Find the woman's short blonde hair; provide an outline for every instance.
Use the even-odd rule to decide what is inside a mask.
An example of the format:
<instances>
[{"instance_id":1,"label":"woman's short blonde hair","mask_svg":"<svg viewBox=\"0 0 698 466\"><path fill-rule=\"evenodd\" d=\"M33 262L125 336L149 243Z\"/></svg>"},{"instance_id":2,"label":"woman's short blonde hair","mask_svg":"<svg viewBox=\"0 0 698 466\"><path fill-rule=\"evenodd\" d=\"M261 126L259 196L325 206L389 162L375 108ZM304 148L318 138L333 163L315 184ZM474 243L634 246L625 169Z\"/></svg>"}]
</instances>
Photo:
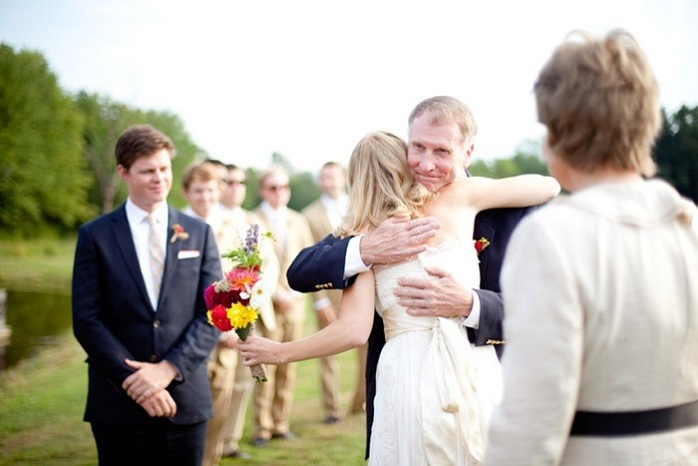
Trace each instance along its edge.
<instances>
[{"instance_id":1,"label":"woman's short blonde hair","mask_svg":"<svg viewBox=\"0 0 698 466\"><path fill-rule=\"evenodd\" d=\"M424 187L416 182L407 163L407 148L405 143L398 137L388 132L379 131L370 133L360 140L353 151L348 165L349 209L342 225L336 232L339 236L351 235L372 230L385 219L398 215L413 217L419 216L419 208L431 195Z\"/></svg>"},{"instance_id":2,"label":"woman's short blonde hair","mask_svg":"<svg viewBox=\"0 0 698 466\"><path fill-rule=\"evenodd\" d=\"M626 31L614 30L601 39L595 39L585 32L575 31L558 47L541 71L534 88L539 121L547 127L548 145L554 154L573 168L588 172L600 167L634 171L650 177L657 171L651 156L651 149L662 125L658 86L645 56L635 39ZM572 41L576 37L581 37L582 41Z\"/></svg>"}]
</instances>

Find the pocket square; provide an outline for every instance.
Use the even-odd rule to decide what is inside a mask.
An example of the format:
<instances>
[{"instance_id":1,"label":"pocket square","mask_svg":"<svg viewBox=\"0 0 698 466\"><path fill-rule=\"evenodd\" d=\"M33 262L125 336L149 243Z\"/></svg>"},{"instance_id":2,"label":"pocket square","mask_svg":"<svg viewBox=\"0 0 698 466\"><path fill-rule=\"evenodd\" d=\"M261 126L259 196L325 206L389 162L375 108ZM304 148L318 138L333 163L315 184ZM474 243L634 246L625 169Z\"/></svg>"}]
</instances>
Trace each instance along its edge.
<instances>
[{"instance_id":1,"label":"pocket square","mask_svg":"<svg viewBox=\"0 0 698 466\"><path fill-rule=\"evenodd\" d=\"M198 257L201 255L200 251L196 250L182 250L178 252L178 256L177 257L179 260L184 259L189 259Z\"/></svg>"}]
</instances>

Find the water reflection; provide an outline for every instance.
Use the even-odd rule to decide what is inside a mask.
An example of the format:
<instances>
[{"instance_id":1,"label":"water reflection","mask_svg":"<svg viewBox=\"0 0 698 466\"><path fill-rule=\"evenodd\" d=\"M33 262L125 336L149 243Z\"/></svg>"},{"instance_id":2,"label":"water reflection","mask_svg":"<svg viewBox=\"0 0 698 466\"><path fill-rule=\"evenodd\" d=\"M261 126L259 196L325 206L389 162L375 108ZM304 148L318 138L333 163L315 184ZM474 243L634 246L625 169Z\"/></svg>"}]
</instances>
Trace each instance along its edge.
<instances>
[{"instance_id":1,"label":"water reflection","mask_svg":"<svg viewBox=\"0 0 698 466\"><path fill-rule=\"evenodd\" d=\"M7 326L11 329L10 343L5 349L4 367L8 368L14 366L21 360L29 356L40 347L52 344L56 336L69 329L71 325L71 303L70 296L65 294L51 293L23 292L7 291Z\"/></svg>"}]
</instances>

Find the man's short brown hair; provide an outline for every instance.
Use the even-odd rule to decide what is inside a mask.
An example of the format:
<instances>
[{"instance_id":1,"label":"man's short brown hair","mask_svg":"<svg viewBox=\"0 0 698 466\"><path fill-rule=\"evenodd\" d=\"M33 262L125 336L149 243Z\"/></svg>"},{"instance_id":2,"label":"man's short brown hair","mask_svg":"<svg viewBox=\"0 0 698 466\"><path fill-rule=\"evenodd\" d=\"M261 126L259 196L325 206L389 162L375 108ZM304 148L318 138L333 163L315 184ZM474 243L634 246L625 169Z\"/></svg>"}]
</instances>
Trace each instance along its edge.
<instances>
[{"instance_id":1,"label":"man's short brown hair","mask_svg":"<svg viewBox=\"0 0 698 466\"><path fill-rule=\"evenodd\" d=\"M145 156L149 156L165 148L170 154L170 158L174 157L176 152L172 140L166 135L152 126L145 124L143 125L135 125L126 129L119 138L116 144L115 153L117 165L122 165L127 171L138 158Z\"/></svg>"}]
</instances>

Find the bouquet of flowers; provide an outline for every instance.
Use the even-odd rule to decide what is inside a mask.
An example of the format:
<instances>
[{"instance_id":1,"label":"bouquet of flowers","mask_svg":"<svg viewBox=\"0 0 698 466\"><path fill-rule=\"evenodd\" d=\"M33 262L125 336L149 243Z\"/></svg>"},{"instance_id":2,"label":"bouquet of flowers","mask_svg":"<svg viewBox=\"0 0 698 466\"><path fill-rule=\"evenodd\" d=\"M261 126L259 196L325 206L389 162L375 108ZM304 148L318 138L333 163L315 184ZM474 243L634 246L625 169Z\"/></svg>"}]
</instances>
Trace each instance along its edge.
<instances>
[{"instance_id":1,"label":"bouquet of flowers","mask_svg":"<svg viewBox=\"0 0 698 466\"><path fill-rule=\"evenodd\" d=\"M250 333L259 314L258 309L270 299L270 293L263 278L262 269L262 259L259 253L259 226L255 224L248 229L244 245L240 248L231 251L221 256L233 261L234 267L220 280L208 286L203 294L208 310L207 314L209 323L224 333L233 329L241 339L245 340ZM267 382L265 369L263 365L251 366L252 375L256 382Z\"/></svg>"}]
</instances>

